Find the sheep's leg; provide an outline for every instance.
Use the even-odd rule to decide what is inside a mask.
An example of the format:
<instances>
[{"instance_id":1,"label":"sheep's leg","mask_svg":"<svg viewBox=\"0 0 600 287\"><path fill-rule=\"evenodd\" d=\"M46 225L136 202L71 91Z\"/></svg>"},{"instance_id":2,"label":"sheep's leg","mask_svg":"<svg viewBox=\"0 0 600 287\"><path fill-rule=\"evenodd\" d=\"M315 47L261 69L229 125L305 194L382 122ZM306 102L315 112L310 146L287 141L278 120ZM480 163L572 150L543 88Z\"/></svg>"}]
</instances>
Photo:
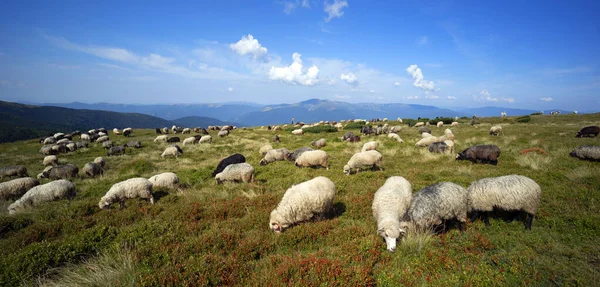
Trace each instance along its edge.
<instances>
[{"instance_id":1,"label":"sheep's leg","mask_svg":"<svg viewBox=\"0 0 600 287\"><path fill-rule=\"evenodd\" d=\"M487 227L491 226L490 225L489 218L490 211L487 211L483 213L483 219L486 226Z\"/></svg>"},{"instance_id":2,"label":"sheep's leg","mask_svg":"<svg viewBox=\"0 0 600 287\"><path fill-rule=\"evenodd\" d=\"M473 211L471 214L470 220L472 221L470 222L475 222L479 215L479 212L477 211Z\"/></svg>"},{"instance_id":3,"label":"sheep's leg","mask_svg":"<svg viewBox=\"0 0 600 287\"><path fill-rule=\"evenodd\" d=\"M120 201L120 206L122 210L125 206L124 201Z\"/></svg>"},{"instance_id":4,"label":"sheep's leg","mask_svg":"<svg viewBox=\"0 0 600 287\"><path fill-rule=\"evenodd\" d=\"M532 221L534 217L534 215L527 213L526 222L526 230L531 230L532 222Z\"/></svg>"},{"instance_id":5,"label":"sheep's leg","mask_svg":"<svg viewBox=\"0 0 600 287\"><path fill-rule=\"evenodd\" d=\"M466 230L466 223L464 221L460 221L459 224L459 229L462 233L463 232Z\"/></svg>"}]
</instances>

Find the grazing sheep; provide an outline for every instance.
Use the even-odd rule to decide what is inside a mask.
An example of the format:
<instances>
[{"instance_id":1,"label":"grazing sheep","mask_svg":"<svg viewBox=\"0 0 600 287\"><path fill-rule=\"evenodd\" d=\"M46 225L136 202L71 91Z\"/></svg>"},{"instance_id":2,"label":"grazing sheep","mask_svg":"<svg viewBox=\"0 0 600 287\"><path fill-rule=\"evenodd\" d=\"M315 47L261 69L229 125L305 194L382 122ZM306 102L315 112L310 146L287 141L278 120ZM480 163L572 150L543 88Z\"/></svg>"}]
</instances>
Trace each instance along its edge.
<instances>
[{"instance_id":1,"label":"grazing sheep","mask_svg":"<svg viewBox=\"0 0 600 287\"><path fill-rule=\"evenodd\" d=\"M486 178L473 182L468 188L468 207L471 214L471 221L475 221L480 213L478 212L483 212L484 222L489 227L489 215L495 208L507 211L521 211L526 213L525 225L526 229L531 229L532 221L535 215L540 202L541 194L541 187L533 180L527 177L519 175L509 175L497 177Z\"/></svg>"},{"instance_id":2,"label":"grazing sheep","mask_svg":"<svg viewBox=\"0 0 600 287\"><path fill-rule=\"evenodd\" d=\"M245 163L239 163L231 164L225 167L222 172L216 174L215 177L217 184L221 184L225 181L235 181L233 182L241 181L245 183L249 183L254 181L254 169L252 165L248 163L244 162Z\"/></svg>"},{"instance_id":3,"label":"grazing sheep","mask_svg":"<svg viewBox=\"0 0 600 287\"><path fill-rule=\"evenodd\" d=\"M401 227L406 228L428 228L438 226L447 220L456 219L460 222L459 229L464 232L467 215L468 204L467 199L467 190L461 186L450 182L442 182L426 187L414 194L410 207L401 223Z\"/></svg>"},{"instance_id":4,"label":"grazing sheep","mask_svg":"<svg viewBox=\"0 0 600 287\"><path fill-rule=\"evenodd\" d=\"M46 166L53 166L58 164L58 160L57 156L53 155L48 155L50 156L45 156L43 160L43 165Z\"/></svg>"},{"instance_id":5,"label":"grazing sheep","mask_svg":"<svg viewBox=\"0 0 600 287\"><path fill-rule=\"evenodd\" d=\"M186 138L183 142L184 147L187 144L194 144L196 141L196 137L190 137Z\"/></svg>"},{"instance_id":6,"label":"grazing sheep","mask_svg":"<svg viewBox=\"0 0 600 287\"><path fill-rule=\"evenodd\" d=\"M572 151L570 154L571 157L576 157L582 160L599 161L600 161L600 146L580 146Z\"/></svg>"},{"instance_id":7,"label":"grazing sheep","mask_svg":"<svg viewBox=\"0 0 600 287\"><path fill-rule=\"evenodd\" d=\"M149 180L152 184L154 189L164 187L162 188L177 189L179 186L179 180L178 176L174 173L170 172L165 172L167 173L163 173L150 177Z\"/></svg>"},{"instance_id":8,"label":"grazing sheep","mask_svg":"<svg viewBox=\"0 0 600 287\"><path fill-rule=\"evenodd\" d=\"M578 138L585 137L597 137L600 132L600 127L598 126L588 126L583 128L576 134L577 139Z\"/></svg>"},{"instance_id":9,"label":"grazing sheep","mask_svg":"<svg viewBox=\"0 0 600 287\"><path fill-rule=\"evenodd\" d=\"M429 133L425 132L423 133L421 133L421 137L424 138L432 137L433 136Z\"/></svg>"},{"instance_id":10,"label":"grazing sheep","mask_svg":"<svg viewBox=\"0 0 600 287\"><path fill-rule=\"evenodd\" d=\"M430 144L428 148L428 151L432 153L445 153L448 149L448 147L446 143L444 142L437 142Z\"/></svg>"},{"instance_id":11,"label":"grazing sheep","mask_svg":"<svg viewBox=\"0 0 600 287\"><path fill-rule=\"evenodd\" d=\"M71 200L76 194L76 189L74 184L67 180L61 179L44 184L35 186L27 191L23 196L8 207L8 211L10 215L28 208L36 206L43 203L58 200L64 198Z\"/></svg>"},{"instance_id":12,"label":"grazing sheep","mask_svg":"<svg viewBox=\"0 0 600 287\"><path fill-rule=\"evenodd\" d=\"M106 136L101 136L96 139L97 144L98 143L102 143L109 140L109 137L105 135Z\"/></svg>"},{"instance_id":13,"label":"grazing sheep","mask_svg":"<svg viewBox=\"0 0 600 287\"><path fill-rule=\"evenodd\" d=\"M160 128L156 128L155 130L156 134L162 134L162 132Z\"/></svg>"},{"instance_id":14,"label":"grazing sheep","mask_svg":"<svg viewBox=\"0 0 600 287\"><path fill-rule=\"evenodd\" d=\"M33 187L39 185L39 181L35 179L29 177L20 178L16 179L6 182L0 183L0 199L3 200L12 199L16 199L20 197Z\"/></svg>"},{"instance_id":15,"label":"grazing sheep","mask_svg":"<svg viewBox=\"0 0 600 287\"><path fill-rule=\"evenodd\" d=\"M66 148L71 152L75 151L77 148L76 144L72 142L70 142L66 144Z\"/></svg>"},{"instance_id":16,"label":"grazing sheep","mask_svg":"<svg viewBox=\"0 0 600 287\"><path fill-rule=\"evenodd\" d=\"M344 141L354 136L354 133L352 132L348 132L341 138L342 140L343 141Z\"/></svg>"},{"instance_id":17,"label":"grazing sheep","mask_svg":"<svg viewBox=\"0 0 600 287\"><path fill-rule=\"evenodd\" d=\"M163 127L161 131L163 132L161 133L166 135L167 133L168 135L169 129L165 127Z\"/></svg>"},{"instance_id":18,"label":"grazing sheep","mask_svg":"<svg viewBox=\"0 0 600 287\"><path fill-rule=\"evenodd\" d=\"M276 149L270 150L266 153L263 159L261 159L260 164L261 166L266 165L275 161L281 161L286 159L290 153L288 149L282 148L278 149Z\"/></svg>"},{"instance_id":19,"label":"grazing sheep","mask_svg":"<svg viewBox=\"0 0 600 287\"><path fill-rule=\"evenodd\" d=\"M19 165L17 166L9 166L1 168L0 169L0 179L2 179L5 177L11 177L15 176L18 177L29 177L27 170L24 166Z\"/></svg>"},{"instance_id":20,"label":"grazing sheep","mask_svg":"<svg viewBox=\"0 0 600 287\"><path fill-rule=\"evenodd\" d=\"M131 128L127 128L123 130L123 134L125 137L129 137L133 131Z\"/></svg>"},{"instance_id":21,"label":"grazing sheep","mask_svg":"<svg viewBox=\"0 0 600 287\"><path fill-rule=\"evenodd\" d=\"M76 148L80 149L84 148L88 148L88 142L86 141L80 141L76 142Z\"/></svg>"},{"instance_id":22,"label":"grazing sheep","mask_svg":"<svg viewBox=\"0 0 600 287\"><path fill-rule=\"evenodd\" d=\"M371 150L377 150L378 146L378 143L374 141L371 141L364 144L361 150L361 152L363 152Z\"/></svg>"},{"instance_id":23,"label":"grazing sheep","mask_svg":"<svg viewBox=\"0 0 600 287\"><path fill-rule=\"evenodd\" d=\"M293 130L291 133L295 135L301 135L305 132L301 129L295 129L297 130Z\"/></svg>"},{"instance_id":24,"label":"grazing sheep","mask_svg":"<svg viewBox=\"0 0 600 287\"><path fill-rule=\"evenodd\" d=\"M345 140L348 142L360 142L361 139L360 136L353 136L347 139Z\"/></svg>"},{"instance_id":25,"label":"grazing sheep","mask_svg":"<svg viewBox=\"0 0 600 287\"><path fill-rule=\"evenodd\" d=\"M78 177L78 173L79 171L78 167L72 164L67 164L63 165L58 165L51 168L42 172L42 174L44 178L48 178L53 180L74 178Z\"/></svg>"},{"instance_id":26,"label":"grazing sheep","mask_svg":"<svg viewBox=\"0 0 600 287\"><path fill-rule=\"evenodd\" d=\"M479 162L486 163L490 163L497 166L499 156L501 152L499 147L495 145L475 145L477 146L472 146L466 149L462 152L457 154L456 160L468 160L474 163Z\"/></svg>"},{"instance_id":27,"label":"grazing sheep","mask_svg":"<svg viewBox=\"0 0 600 287\"><path fill-rule=\"evenodd\" d=\"M259 152L261 155L265 155L269 150L273 150L273 147L269 144L262 146L259 150Z\"/></svg>"},{"instance_id":28,"label":"grazing sheep","mask_svg":"<svg viewBox=\"0 0 600 287\"><path fill-rule=\"evenodd\" d=\"M53 137L49 137L45 139L44 138L43 143L44 145L48 144L52 144L56 143L56 139Z\"/></svg>"},{"instance_id":29,"label":"grazing sheep","mask_svg":"<svg viewBox=\"0 0 600 287\"><path fill-rule=\"evenodd\" d=\"M161 142L167 142L168 138L168 135L161 135L159 136L158 136L153 140L155 143L160 141Z\"/></svg>"},{"instance_id":30,"label":"grazing sheep","mask_svg":"<svg viewBox=\"0 0 600 287\"><path fill-rule=\"evenodd\" d=\"M116 135L120 135L121 134L119 130L116 128L113 129L113 134Z\"/></svg>"},{"instance_id":31,"label":"grazing sheep","mask_svg":"<svg viewBox=\"0 0 600 287\"><path fill-rule=\"evenodd\" d=\"M458 126L459 124L459 123L455 121L453 122L452 122L450 126Z\"/></svg>"},{"instance_id":32,"label":"grazing sheep","mask_svg":"<svg viewBox=\"0 0 600 287\"><path fill-rule=\"evenodd\" d=\"M278 135L274 135L273 138L273 140L271 141L278 143L280 143L280 139Z\"/></svg>"},{"instance_id":33,"label":"grazing sheep","mask_svg":"<svg viewBox=\"0 0 600 287\"><path fill-rule=\"evenodd\" d=\"M198 142L199 143L210 143L208 144L212 143L212 137L209 135L205 135L203 136L202 136Z\"/></svg>"},{"instance_id":34,"label":"grazing sheep","mask_svg":"<svg viewBox=\"0 0 600 287\"><path fill-rule=\"evenodd\" d=\"M334 197L336 193L336 188L334 183L330 179L320 176L315 178L291 187L286 191L278 205L270 214L269 227L272 231L279 233L291 226L314 218L321 219L328 212L332 209Z\"/></svg>"},{"instance_id":35,"label":"grazing sheep","mask_svg":"<svg viewBox=\"0 0 600 287\"><path fill-rule=\"evenodd\" d=\"M427 133L431 134L431 130L429 128L425 127L422 127L419 129L419 133Z\"/></svg>"},{"instance_id":36,"label":"grazing sheep","mask_svg":"<svg viewBox=\"0 0 600 287\"><path fill-rule=\"evenodd\" d=\"M212 173L212 177L214 177L219 173L223 171L228 165L247 162L244 156L238 153L232 155L221 160L218 164L216 168Z\"/></svg>"},{"instance_id":37,"label":"grazing sheep","mask_svg":"<svg viewBox=\"0 0 600 287\"><path fill-rule=\"evenodd\" d=\"M312 142L311 145L312 146L318 149L322 148L322 147L326 146L326 140L323 138L320 139Z\"/></svg>"},{"instance_id":38,"label":"grazing sheep","mask_svg":"<svg viewBox=\"0 0 600 287\"><path fill-rule=\"evenodd\" d=\"M141 148L142 148L142 145L140 141L131 141L127 142L124 146L126 147Z\"/></svg>"},{"instance_id":39,"label":"grazing sheep","mask_svg":"<svg viewBox=\"0 0 600 287\"><path fill-rule=\"evenodd\" d=\"M53 155L59 153L53 149L51 145L45 145L40 148L40 153L43 155Z\"/></svg>"},{"instance_id":40,"label":"grazing sheep","mask_svg":"<svg viewBox=\"0 0 600 287\"><path fill-rule=\"evenodd\" d=\"M93 178L94 177L98 175L103 175L103 170L99 163L91 162L87 162L82 169L82 172L86 175Z\"/></svg>"},{"instance_id":41,"label":"grazing sheep","mask_svg":"<svg viewBox=\"0 0 600 287\"><path fill-rule=\"evenodd\" d=\"M313 149L309 147L301 147L303 148L296 149L293 153L289 153L286 158L287 160L296 162L295 161L300 157L300 155L307 151L312 151Z\"/></svg>"},{"instance_id":42,"label":"grazing sheep","mask_svg":"<svg viewBox=\"0 0 600 287\"><path fill-rule=\"evenodd\" d=\"M444 126L444 125L443 121L438 121L440 122L437 122L436 126L439 128Z\"/></svg>"},{"instance_id":43,"label":"grazing sheep","mask_svg":"<svg viewBox=\"0 0 600 287\"><path fill-rule=\"evenodd\" d=\"M351 174L353 169L356 169L357 172L359 172L361 167L365 166L369 166L373 168L375 167L379 167L379 170L382 171L382 155L378 151L374 150L370 150L368 151L362 152L354 154L348 162L343 168L344 174L349 175Z\"/></svg>"},{"instance_id":44,"label":"grazing sheep","mask_svg":"<svg viewBox=\"0 0 600 287\"><path fill-rule=\"evenodd\" d=\"M105 168L104 167L106 163L105 160L101 157L96 157L94 160L95 163L99 164L101 168Z\"/></svg>"},{"instance_id":45,"label":"grazing sheep","mask_svg":"<svg viewBox=\"0 0 600 287\"><path fill-rule=\"evenodd\" d=\"M428 127L431 126L430 122L426 122L425 125L426 126Z\"/></svg>"},{"instance_id":46,"label":"grazing sheep","mask_svg":"<svg viewBox=\"0 0 600 287\"><path fill-rule=\"evenodd\" d=\"M445 140L444 142L446 145L447 146L446 151L451 154L454 153L454 140Z\"/></svg>"},{"instance_id":47,"label":"grazing sheep","mask_svg":"<svg viewBox=\"0 0 600 287\"><path fill-rule=\"evenodd\" d=\"M122 146L113 146L108 150L106 154L107 156L120 155L124 155L126 152L126 148Z\"/></svg>"},{"instance_id":48,"label":"grazing sheep","mask_svg":"<svg viewBox=\"0 0 600 287\"><path fill-rule=\"evenodd\" d=\"M57 141L56 144L65 144L69 142L70 142L70 140L66 138L64 138L62 139Z\"/></svg>"},{"instance_id":49,"label":"grazing sheep","mask_svg":"<svg viewBox=\"0 0 600 287\"><path fill-rule=\"evenodd\" d=\"M168 138L166 141L167 143L171 143L180 142L180 138L178 137L170 137L172 138Z\"/></svg>"},{"instance_id":50,"label":"grazing sheep","mask_svg":"<svg viewBox=\"0 0 600 287\"><path fill-rule=\"evenodd\" d=\"M90 135L88 134L81 134L80 139L81 140L91 141L90 140Z\"/></svg>"},{"instance_id":51,"label":"grazing sheep","mask_svg":"<svg viewBox=\"0 0 600 287\"><path fill-rule=\"evenodd\" d=\"M407 232L400 227L400 221L404 216L410 206L412 197L412 188L410 183L405 178L398 176L394 176L387 179L383 186L378 189L374 196L372 206L373 216L377 224L377 233L385 239L388 251L394 251L396 247L396 242L399 237L401 239Z\"/></svg>"},{"instance_id":52,"label":"grazing sheep","mask_svg":"<svg viewBox=\"0 0 600 287\"><path fill-rule=\"evenodd\" d=\"M177 158L178 158L179 154L183 154L183 150L178 146L176 145L172 145L174 146L167 147L161 155L161 156L164 160L165 156L173 156Z\"/></svg>"},{"instance_id":53,"label":"grazing sheep","mask_svg":"<svg viewBox=\"0 0 600 287\"><path fill-rule=\"evenodd\" d=\"M154 204L154 200L152 194L152 189L153 185L148 179L142 178L133 178L114 184L109 190L101 199L98 205L100 209L108 209L111 204L115 202L119 202L122 208L124 206L124 202L126 199L137 198L137 197L142 198L149 199L151 204Z\"/></svg>"},{"instance_id":54,"label":"grazing sheep","mask_svg":"<svg viewBox=\"0 0 600 287\"><path fill-rule=\"evenodd\" d=\"M388 136L388 138L396 139L395 140L400 143L404 143L404 142L400 137L398 134L394 133L389 133Z\"/></svg>"},{"instance_id":55,"label":"grazing sheep","mask_svg":"<svg viewBox=\"0 0 600 287\"><path fill-rule=\"evenodd\" d=\"M220 137L224 137L229 135L229 130L222 130L218 132L218 136Z\"/></svg>"},{"instance_id":56,"label":"grazing sheep","mask_svg":"<svg viewBox=\"0 0 600 287\"><path fill-rule=\"evenodd\" d=\"M502 126L496 125L498 126L492 126L490 129L489 134L492 135L496 136L500 135L501 132L503 134Z\"/></svg>"},{"instance_id":57,"label":"grazing sheep","mask_svg":"<svg viewBox=\"0 0 600 287\"><path fill-rule=\"evenodd\" d=\"M436 137L432 136L431 137L423 138L416 143L415 146L418 147L426 147L432 144L433 143L446 141L444 140L448 139L444 136L440 137Z\"/></svg>"},{"instance_id":58,"label":"grazing sheep","mask_svg":"<svg viewBox=\"0 0 600 287\"><path fill-rule=\"evenodd\" d=\"M58 140L58 139L62 139L63 138L65 134L63 133L59 133L61 132L54 134L53 137Z\"/></svg>"},{"instance_id":59,"label":"grazing sheep","mask_svg":"<svg viewBox=\"0 0 600 287\"><path fill-rule=\"evenodd\" d=\"M321 150L315 150L313 151L307 151L302 153L295 161L295 165L298 167L307 167L320 166L325 167L328 171L328 156L326 152Z\"/></svg>"},{"instance_id":60,"label":"grazing sheep","mask_svg":"<svg viewBox=\"0 0 600 287\"><path fill-rule=\"evenodd\" d=\"M102 143L102 147L105 149L111 149L109 148L113 147L113 145L112 141L108 140L109 141L106 141Z\"/></svg>"},{"instance_id":61,"label":"grazing sheep","mask_svg":"<svg viewBox=\"0 0 600 287\"><path fill-rule=\"evenodd\" d=\"M185 133L189 134L191 133L191 132L190 128L185 128L182 130L182 134L187 134Z\"/></svg>"},{"instance_id":62,"label":"grazing sheep","mask_svg":"<svg viewBox=\"0 0 600 287\"><path fill-rule=\"evenodd\" d=\"M425 123L423 122L418 122L413 126L416 127L421 127L425 126Z\"/></svg>"},{"instance_id":63,"label":"grazing sheep","mask_svg":"<svg viewBox=\"0 0 600 287\"><path fill-rule=\"evenodd\" d=\"M97 133L99 137L107 136L107 133L103 132L99 132Z\"/></svg>"},{"instance_id":64,"label":"grazing sheep","mask_svg":"<svg viewBox=\"0 0 600 287\"><path fill-rule=\"evenodd\" d=\"M397 133L401 131L402 127L400 126L393 126L389 128L389 132L392 133Z\"/></svg>"}]
</instances>

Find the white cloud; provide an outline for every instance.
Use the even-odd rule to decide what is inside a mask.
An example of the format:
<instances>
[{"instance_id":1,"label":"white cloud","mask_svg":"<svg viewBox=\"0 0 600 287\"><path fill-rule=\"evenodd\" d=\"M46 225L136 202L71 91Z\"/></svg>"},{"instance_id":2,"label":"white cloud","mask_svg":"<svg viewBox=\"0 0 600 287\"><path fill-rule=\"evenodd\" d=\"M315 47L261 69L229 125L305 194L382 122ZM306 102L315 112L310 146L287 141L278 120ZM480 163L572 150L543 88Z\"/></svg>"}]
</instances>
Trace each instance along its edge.
<instances>
[{"instance_id":1,"label":"white cloud","mask_svg":"<svg viewBox=\"0 0 600 287\"><path fill-rule=\"evenodd\" d=\"M428 99L439 99L439 96L432 94L426 93L425 98Z\"/></svg>"},{"instance_id":2,"label":"white cloud","mask_svg":"<svg viewBox=\"0 0 600 287\"><path fill-rule=\"evenodd\" d=\"M328 3L327 0L324 4L324 10L328 15L326 19L325 17L325 22L329 22L330 21L334 18L341 18L344 14L345 13L341 10L344 8L349 6L346 0L334 0L334 2L332 3Z\"/></svg>"},{"instance_id":3,"label":"white cloud","mask_svg":"<svg viewBox=\"0 0 600 287\"><path fill-rule=\"evenodd\" d=\"M370 93L375 93L377 91L373 90L369 90Z\"/></svg>"},{"instance_id":4,"label":"white cloud","mask_svg":"<svg viewBox=\"0 0 600 287\"><path fill-rule=\"evenodd\" d=\"M308 0L302 0L301 2L298 0L294 0L296 1L285 1L281 3L284 5L284 13L286 14L290 14L294 11L296 7L300 6L303 8L310 8L310 4Z\"/></svg>"},{"instance_id":5,"label":"white cloud","mask_svg":"<svg viewBox=\"0 0 600 287\"><path fill-rule=\"evenodd\" d=\"M428 38L427 36L422 36L417 39L417 44L420 45L427 45L429 43Z\"/></svg>"},{"instance_id":6,"label":"white cloud","mask_svg":"<svg viewBox=\"0 0 600 287\"><path fill-rule=\"evenodd\" d=\"M419 96L408 96L407 99L410 100L415 100L419 99Z\"/></svg>"},{"instance_id":7,"label":"white cloud","mask_svg":"<svg viewBox=\"0 0 600 287\"><path fill-rule=\"evenodd\" d=\"M229 92L233 92L234 89L232 87L228 87L227 91Z\"/></svg>"},{"instance_id":8,"label":"white cloud","mask_svg":"<svg viewBox=\"0 0 600 287\"><path fill-rule=\"evenodd\" d=\"M278 80L288 84L292 84L293 85L298 84L306 86L311 86L317 84L319 80L318 78L319 70L316 65L311 66L304 74L303 71L303 66L301 58L301 54L297 53L292 54L293 62L290 66L278 67L272 66L269 72L269 78L272 80Z\"/></svg>"},{"instance_id":9,"label":"white cloud","mask_svg":"<svg viewBox=\"0 0 600 287\"><path fill-rule=\"evenodd\" d=\"M264 47L250 34L246 36L242 36L242 39L235 43L230 44L229 47L236 52L241 55L252 54L255 59L263 56L267 53L268 49Z\"/></svg>"},{"instance_id":10,"label":"white cloud","mask_svg":"<svg viewBox=\"0 0 600 287\"><path fill-rule=\"evenodd\" d=\"M357 86L358 84L358 78L352 73L350 73L344 74L343 73L340 75L340 79L348 84L352 86Z\"/></svg>"},{"instance_id":11,"label":"white cloud","mask_svg":"<svg viewBox=\"0 0 600 287\"><path fill-rule=\"evenodd\" d=\"M480 101L498 102L502 101L510 103L516 102L514 98L509 98L499 97L501 98L496 97L492 97L488 90L484 89L480 91L479 96L473 95L473 100Z\"/></svg>"},{"instance_id":12,"label":"white cloud","mask_svg":"<svg viewBox=\"0 0 600 287\"><path fill-rule=\"evenodd\" d=\"M413 78L414 79L413 84L414 86L422 89L428 91L436 91L435 86L433 82L431 81L428 82L424 80L424 75L423 77L422 70L416 65L410 65L406 70Z\"/></svg>"},{"instance_id":13,"label":"white cloud","mask_svg":"<svg viewBox=\"0 0 600 287\"><path fill-rule=\"evenodd\" d=\"M543 101L549 102L553 101L553 98L551 97L543 97L539 99Z\"/></svg>"},{"instance_id":14,"label":"white cloud","mask_svg":"<svg viewBox=\"0 0 600 287\"><path fill-rule=\"evenodd\" d=\"M334 97L334 98L339 99L346 99L350 98L350 96L342 95L335 94Z\"/></svg>"},{"instance_id":15,"label":"white cloud","mask_svg":"<svg viewBox=\"0 0 600 287\"><path fill-rule=\"evenodd\" d=\"M396 87L400 86L400 82L396 81L395 83L394 81L394 86Z\"/></svg>"},{"instance_id":16,"label":"white cloud","mask_svg":"<svg viewBox=\"0 0 600 287\"><path fill-rule=\"evenodd\" d=\"M303 0L301 4L302 7L305 8L310 8L310 4L308 0Z\"/></svg>"},{"instance_id":17,"label":"white cloud","mask_svg":"<svg viewBox=\"0 0 600 287\"><path fill-rule=\"evenodd\" d=\"M447 99L450 100L456 100L457 98L453 96L448 96Z\"/></svg>"}]
</instances>

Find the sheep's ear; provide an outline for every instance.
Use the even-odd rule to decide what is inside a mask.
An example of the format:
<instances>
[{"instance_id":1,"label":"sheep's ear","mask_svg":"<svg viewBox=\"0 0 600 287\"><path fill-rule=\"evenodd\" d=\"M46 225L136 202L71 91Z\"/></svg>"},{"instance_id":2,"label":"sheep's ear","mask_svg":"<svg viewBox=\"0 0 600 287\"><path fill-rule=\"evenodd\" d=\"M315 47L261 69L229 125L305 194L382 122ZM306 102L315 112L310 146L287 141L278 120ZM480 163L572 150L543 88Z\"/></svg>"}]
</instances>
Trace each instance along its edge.
<instances>
[{"instance_id":1,"label":"sheep's ear","mask_svg":"<svg viewBox=\"0 0 600 287\"><path fill-rule=\"evenodd\" d=\"M399 231L401 235L406 236L407 233L404 229L400 228L399 227Z\"/></svg>"}]
</instances>

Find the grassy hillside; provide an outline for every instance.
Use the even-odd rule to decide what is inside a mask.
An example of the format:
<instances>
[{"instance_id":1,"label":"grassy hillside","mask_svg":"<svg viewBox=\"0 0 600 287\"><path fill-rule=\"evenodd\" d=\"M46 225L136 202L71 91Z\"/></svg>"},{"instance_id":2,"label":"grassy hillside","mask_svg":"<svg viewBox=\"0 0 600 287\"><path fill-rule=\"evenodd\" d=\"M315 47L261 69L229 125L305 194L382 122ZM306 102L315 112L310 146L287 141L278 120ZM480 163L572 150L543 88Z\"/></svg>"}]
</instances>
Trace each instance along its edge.
<instances>
[{"instance_id":1,"label":"grassy hillside","mask_svg":"<svg viewBox=\"0 0 600 287\"><path fill-rule=\"evenodd\" d=\"M173 120L174 123L179 126L190 127L203 127L205 128L210 125L214 125L218 126L229 125L241 126L238 124L221 121L217 119L205 117L195 116L188 116L190 117L185 117Z\"/></svg>"},{"instance_id":2,"label":"grassy hillside","mask_svg":"<svg viewBox=\"0 0 600 287\"><path fill-rule=\"evenodd\" d=\"M475 144L496 144L503 150L497 167L454 160L454 155L435 155L414 146L419 137L417 129L405 127L399 134L406 143L400 144L384 136L365 138L355 145L338 140L346 131L295 136L280 131L281 144L270 144L274 132L263 130L234 130L228 138L218 138L213 132L214 144L183 147L185 154L178 159L161 159L160 155L167 144L153 144L154 131L135 129L133 138L144 142L145 148L128 151L126 155L108 158L104 176L96 179L76 179L78 194L72 202L65 200L45 204L24 213L9 217L5 208L12 202L0 201L0 286L39 285L50 286L218 286L227 285L250 286L447 286L532 285L536 286L569 285L594 286L600 277L600 248L597 237L600 232L600 163L576 160L567 155L574 148L582 144L600 145L599 139L578 139L573 137L581 127L592 124L600 125L600 114L589 115L533 116L530 123L517 123L515 118L484 118L476 128L463 124L453 129L458 151ZM371 207L374 192L391 176L403 176L411 182L414 191L441 181L450 181L466 187L480 178L520 173L537 181L543 190L542 200L531 231L526 231L521 221L506 222L492 218L489 229L480 221L469 223L464 234L453 228L444 235L413 237L401 243L395 253L386 252L384 240L377 235ZM329 177L337 186L334 212L330 219L300 224L277 236L268 230L269 215L288 187L320 175ZM155 204L139 199L128 200L123 210L116 205L109 211L98 209L98 201L114 183L133 177L148 177L167 170L177 173L183 186L181 190L154 190ZM331 169L299 169L290 162L277 162L260 167L258 150L265 143L294 150L322 137L326 137ZM210 175L220 159L236 152L242 153L255 168L256 183L217 185ZM42 171L40 145L34 140L0 144L0 162L4 165L23 164L33 176ZM385 171L367 171L349 176L343 175L342 166L368 140L379 141ZM104 152L99 144L91 144L90 148L59 156L61 163L73 163L81 167ZM519 150L540 146L548 155L520 155ZM504 124L504 136L488 136L490 126L497 123ZM432 127L432 134L440 136L444 129ZM124 143L123 137L112 137L113 142Z\"/></svg>"}]
</instances>

